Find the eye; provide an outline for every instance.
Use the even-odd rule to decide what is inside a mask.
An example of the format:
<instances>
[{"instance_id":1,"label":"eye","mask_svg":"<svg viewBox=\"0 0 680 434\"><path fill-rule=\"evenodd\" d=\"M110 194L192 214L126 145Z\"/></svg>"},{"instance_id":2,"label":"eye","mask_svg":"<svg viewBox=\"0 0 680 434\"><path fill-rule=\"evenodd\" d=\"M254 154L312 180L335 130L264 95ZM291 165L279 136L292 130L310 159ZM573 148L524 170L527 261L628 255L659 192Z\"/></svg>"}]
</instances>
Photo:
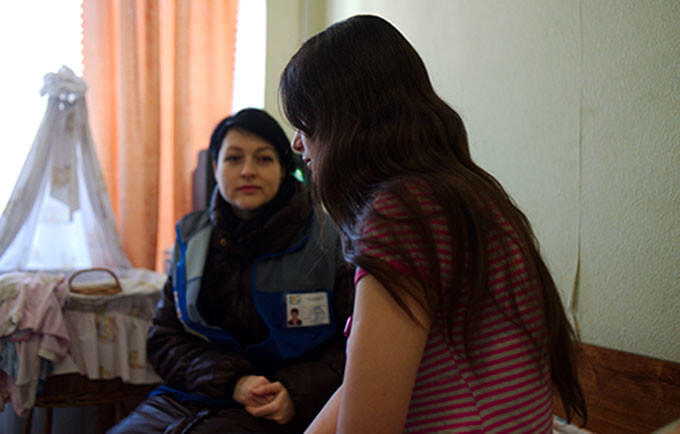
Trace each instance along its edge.
<instances>
[{"instance_id":1,"label":"eye","mask_svg":"<svg viewBox=\"0 0 680 434\"><path fill-rule=\"evenodd\" d=\"M258 159L261 163L269 163L274 161L274 157L269 155L265 155L258 157Z\"/></svg>"},{"instance_id":2,"label":"eye","mask_svg":"<svg viewBox=\"0 0 680 434\"><path fill-rule=\"evenodd\" d=\"M241 157L237 155L229 155L224 158L224 160L227 162L237 162Z\"/></svg>"}]
</instances>

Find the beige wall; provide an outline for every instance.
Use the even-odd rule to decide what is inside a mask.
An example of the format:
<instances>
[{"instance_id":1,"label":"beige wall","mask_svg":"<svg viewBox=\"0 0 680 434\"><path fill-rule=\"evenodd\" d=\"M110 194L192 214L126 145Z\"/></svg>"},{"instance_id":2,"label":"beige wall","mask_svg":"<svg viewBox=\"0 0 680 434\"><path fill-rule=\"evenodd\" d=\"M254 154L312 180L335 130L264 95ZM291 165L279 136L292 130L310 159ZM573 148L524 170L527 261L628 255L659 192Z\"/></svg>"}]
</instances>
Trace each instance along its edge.
<instances>
[{"instance_id":1,"label":"beige wall","mask_svg":"<svg viewBox=\"0 0 680 434\"><path fill-rule=\"evenodd\" d=\"M356 13L373 13L385 17L401 30L424 58L436 90L466 120L473 157L500 180L530 217L565 304L569 306L584 342L680 362L680 135L680 2L673 0L600 0L596 1L560 0L342 0L316 1L270 0L270 6L291 11L296 4L297 22L291 19L269 36L276 42L269 51L267 108L276 110L275 89L281 69L310 27L319 26L320 13L328 24ZM312 19L300 12L315 2Z\"/></svg>"},{"instance_id":2,"label":"beige wall","mask_svg":"<svg viewBox=\"0 0 680 434\"><path fill-rule=\"evenodd\" d=\"M326 27L326 5L325 0L267 0L267 10L266 65L265 88L265 109L280 121L290 136L293 132L280 110L277 91L280 74L290 58L304 41L311 35Z\"/></svg>"}]
</instances>

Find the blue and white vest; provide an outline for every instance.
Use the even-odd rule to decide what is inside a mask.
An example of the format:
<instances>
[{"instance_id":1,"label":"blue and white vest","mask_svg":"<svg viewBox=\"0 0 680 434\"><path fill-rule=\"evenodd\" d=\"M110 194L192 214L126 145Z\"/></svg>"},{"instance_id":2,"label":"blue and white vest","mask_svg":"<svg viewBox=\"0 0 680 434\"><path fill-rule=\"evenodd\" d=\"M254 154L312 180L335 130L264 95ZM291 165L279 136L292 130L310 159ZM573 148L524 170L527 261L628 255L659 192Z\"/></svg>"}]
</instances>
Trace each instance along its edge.
<instances>
[{"instance_id":1,"label":"blue and white vest","mask_svg":"<svg viewBox=\"0 0 680 434\"><path fill-rule=\"evenodd\" d=\"M178 317L187 331L209 341L218 343L254 361L268 361L276 363L305 355L329 339L336 329L338 320L333 315L333 289L336 271L342 260L337 233L327 219L323 228L316 217L296 236L290 246L283 251L259 256L252 267L252 296L256 309L269 330L269 336L261 343L242 347L236 339L226 330L208 325L200 314L197 304L212 229L207 212L190 214L178 223L176 229L176 241L172 273L173 291ZM293 309L303 317L300 325L291 319Z\"/></svg>"}]
</instances>

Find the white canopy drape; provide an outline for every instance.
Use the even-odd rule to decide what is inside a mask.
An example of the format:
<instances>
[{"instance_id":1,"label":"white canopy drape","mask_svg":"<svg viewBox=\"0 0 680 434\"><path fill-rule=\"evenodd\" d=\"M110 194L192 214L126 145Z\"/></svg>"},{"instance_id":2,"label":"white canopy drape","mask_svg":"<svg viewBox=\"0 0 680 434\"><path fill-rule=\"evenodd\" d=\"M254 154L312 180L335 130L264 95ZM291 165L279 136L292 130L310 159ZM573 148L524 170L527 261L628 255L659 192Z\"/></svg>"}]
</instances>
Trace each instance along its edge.
<instances>
[{"instance_id":1,"label":"white canopy drape","mask_svg":"<svg viewBox=\"0 0 680 434\"><path fill-rule=\"evenodd\" d=\"M69 270L96 267L127 268L131 266L124 252L91 137L85 100L86 83L65 66L57 72L46 74L41 94L49 97L46 112L6 208L0 219L0 271L19 270Z\"/></svg>"}]
</instances>

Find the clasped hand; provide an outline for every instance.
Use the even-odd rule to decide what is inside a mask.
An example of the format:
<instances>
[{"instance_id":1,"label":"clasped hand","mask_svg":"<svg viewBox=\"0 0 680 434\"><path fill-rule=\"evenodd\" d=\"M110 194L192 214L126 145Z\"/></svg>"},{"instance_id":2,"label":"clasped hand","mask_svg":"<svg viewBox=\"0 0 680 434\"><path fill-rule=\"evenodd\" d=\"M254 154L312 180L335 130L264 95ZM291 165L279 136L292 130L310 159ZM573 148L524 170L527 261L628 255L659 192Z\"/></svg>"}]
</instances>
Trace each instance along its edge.
<instances>
[{"instance_id":1,"label":"clasped hand","mask_svg":"<svg viewBox=\"0 0 680 434\"><path fill-rule=\"evenodd\" d=\"M286 388L279 382L271 382L266 378L262 376L242 376L236 383L233 394L233 399L237 402L243 405L246 411L253 416L268 419L280 424L288 423L293 417L295 413L294 405Z\"/></svg>"}]
</instances>

